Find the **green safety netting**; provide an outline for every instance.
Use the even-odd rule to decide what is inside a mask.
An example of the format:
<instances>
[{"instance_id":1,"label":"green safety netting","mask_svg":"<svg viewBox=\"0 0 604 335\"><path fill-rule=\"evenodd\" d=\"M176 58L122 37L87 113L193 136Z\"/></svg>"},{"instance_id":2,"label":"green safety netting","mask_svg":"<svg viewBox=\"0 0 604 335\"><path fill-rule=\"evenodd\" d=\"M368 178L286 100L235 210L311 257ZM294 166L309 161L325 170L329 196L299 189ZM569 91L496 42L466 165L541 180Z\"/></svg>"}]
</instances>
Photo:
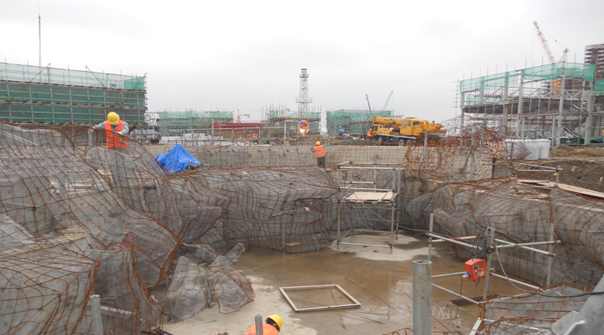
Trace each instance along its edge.
<instances>
[{"instance_id":1,"label":"green safety netting","mask_svg":"<svg viewBox=\"0 0 604 335\"><path fill-rule=\"evenodd\" d=\"M333 111L327 112L327 126L330 133L336 133L340 129L341 129L354 134L361 134L365 132L371 120L376 116L390 117L393 116L393 112L386 110L372 111L370 112L366 110L337 110Z\"/></svg>"},{"instance_id":2,"label":"green safety netting","mask_svg":"<svg viewBox=\"0 0 604 335\"><path fill-rule=\"evenodd\" d=\"M132 76L108 73L66 69L49 67L42 67L30 65L0 62L0 80L24 82L37 82L51 84L97 87L123 89L145 90L145 76Z\"/></svg>"},{"instance_id":3,"label":"green safety netting","mask_svg":"<svg viewBox=\"0 0 604 335\"><path fill-rule=\"evenodd\" d=\"M597 80L595 83L594 91L595 91L597 95L604 95L604 80Z\"/></svg>"},{"instance_id":4,"label":"green safety netting","mask_svg":"<svg viewBox=\"0 0 604 335\"><path fill-rule=\"evenodd\" d=\"M594 80L595 72L595 64L573 63L553 63L549 64L531 67L473 78L460 81L459 86L461 92L465 92L489 88L505 87L507 82L507 86L512 87L517 87L522 73L525 81L554 80L564 77L568 79L581 79L590 82Z\"/></svg>"},{"instance_id":5,"label":"green safety netting","mask_svg":"<svg viewBox=\"0 0 604 335\"><path fill-rule=\"evenodd\" d=\"M196 111L190 110L188 111L164 111L158 113L160 130L163 136L176 135L182 135L183 130L206 129L212 128L212 121L221 122L233 122L233 111Z\"/></svg>"}]
</instances>

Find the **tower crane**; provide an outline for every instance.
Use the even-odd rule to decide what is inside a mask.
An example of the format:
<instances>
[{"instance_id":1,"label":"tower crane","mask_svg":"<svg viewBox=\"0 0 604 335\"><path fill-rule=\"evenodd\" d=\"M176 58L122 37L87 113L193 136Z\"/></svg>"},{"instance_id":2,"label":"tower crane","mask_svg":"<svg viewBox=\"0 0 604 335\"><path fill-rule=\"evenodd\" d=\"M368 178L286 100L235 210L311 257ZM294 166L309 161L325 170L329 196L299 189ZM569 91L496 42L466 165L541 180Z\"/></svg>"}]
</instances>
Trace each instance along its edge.
<instances>
[{"instance_id":1,"label":"tower crane","mask_svg":"<svg viewBox=\"0 0 604 335\"><path fill-rule=\"evenodd\" d=\"M548 42L540 28L540 27L537 22L538 21L533 21L533 26L534 24L538 36L546 53L548 58L551 63L555 63L556 61L554 57ZM566 48L563 51L562 55L559 62L566 62L569 50L570 49Z\"/></svg>"},{"instance_id":2,"label":"tower crane","mask_svg":"<svg viewBox=\"0 0 604 335\"><path fill-rule=\"evenodd\" d=\"M537 34L540 40L545 51L550 62L550 63L554 63L556 62L552 52L549 46L548 42L540 28L538 23L536 22L538 21L533 21L533 24L537 32Z\"/></svg>"}]
</instances>

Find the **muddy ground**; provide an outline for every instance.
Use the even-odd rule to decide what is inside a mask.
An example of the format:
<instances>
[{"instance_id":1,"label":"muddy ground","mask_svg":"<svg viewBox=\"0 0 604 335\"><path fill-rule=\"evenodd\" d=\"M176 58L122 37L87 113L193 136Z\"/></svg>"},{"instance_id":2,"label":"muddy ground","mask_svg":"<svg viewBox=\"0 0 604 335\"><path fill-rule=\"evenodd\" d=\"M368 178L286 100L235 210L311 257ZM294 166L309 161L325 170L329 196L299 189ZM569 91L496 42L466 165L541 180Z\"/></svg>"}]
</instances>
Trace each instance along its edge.
<instances>
[{"instance_id":1,"label":"muddy ground","mask_svg":"<svg viewBox=\"0 0 604 335\"><path fill-rule=\"evenodd\" d=\"M231 314L221 314L215 309L203 311L193 319L168 325L167 329L175 335L222 334L242 334L244 329L253 322L254 315L277 313L284 315L286 323L282 333L294 335L311 334L387 334L402 328L411 327L412 311L412 258L427 254L427 242L402 235L392 252L387 248L375 248L355 246L341 246L339 251L335 247L317 252L302 254L283 254L272 251L253 249L243 255L237 267L241 269L251 278L256 294L256 301ZM339 284L363 304L360 309L295 313L281 296L277 287L315 284ZM454 297L442 291L433 290L434 329L467 334L479 312L475 306L458 307L450 302ZM440 245L433 256L433 274L462 271L463 263L455 259L445 245ZM438 279L439 283L456 290L461 289L471 296L480 296L483 286L456 277L449 279ZM310 305L331 302L332 297L310 293L305 296L295 296L301 304ZM494 291L500 295L519 292L511 286L498 280L494 282ZM365 238L356 236L356 241L364 240L376 243L375 236Z\"/></svg>"}]
</instances>

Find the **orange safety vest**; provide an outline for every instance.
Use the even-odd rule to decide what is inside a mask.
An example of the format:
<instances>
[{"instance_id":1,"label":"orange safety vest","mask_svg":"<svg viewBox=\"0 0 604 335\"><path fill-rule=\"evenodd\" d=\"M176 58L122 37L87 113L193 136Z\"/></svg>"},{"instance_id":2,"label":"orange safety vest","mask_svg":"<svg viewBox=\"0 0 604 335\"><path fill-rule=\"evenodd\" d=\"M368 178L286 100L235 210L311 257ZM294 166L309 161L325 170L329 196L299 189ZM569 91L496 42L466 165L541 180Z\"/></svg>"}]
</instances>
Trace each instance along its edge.
<instances>
[{"instance_id":1,"label":"orange safety vest","mask_svg":"<svg viewBox=\"0 0 604 335\"><path fill-rule=\"evenodd\" d=\"M124 124L121 119L114 129L108 121L104 123L105 136L106 146L109 149L126 149L128 146L128 142L127 137L119 134L118 133L124 129Z\"/></svg>"},{"instance_id":2,"label":"orange safety vest","mask_svg":"<svg viewBox=\"0 0 604 335\"><path fill-rule=\"evenodd\" d=\"M313 149L312 150L316 158L321 158L326 156L327 152L324 146L322 145L315 145Z\"/></svg>"},{"instance_id":3,"label":"orange safety vest","mask_svg":"<svg viewBox=\"0 0 604 335\"><path fill-rule=\"evenodd\" d=\"M271 325L264 323L263 326L263 335L278 335L279 333L275 327ZM252 326L249 326L245 333L245 335L256 335L256 326L254 325L250 325Z\"/></svg>"}]
</instances>

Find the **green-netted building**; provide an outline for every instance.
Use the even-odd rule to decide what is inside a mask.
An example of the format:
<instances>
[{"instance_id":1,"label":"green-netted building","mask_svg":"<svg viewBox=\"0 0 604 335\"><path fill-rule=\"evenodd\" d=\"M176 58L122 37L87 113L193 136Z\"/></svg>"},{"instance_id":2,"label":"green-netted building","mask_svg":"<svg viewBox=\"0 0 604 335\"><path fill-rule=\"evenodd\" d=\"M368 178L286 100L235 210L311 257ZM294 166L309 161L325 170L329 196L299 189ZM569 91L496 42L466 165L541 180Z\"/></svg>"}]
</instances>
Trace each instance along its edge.
<instances>
[{"instance_id":1,"label":"green-netted building","mask_svg":"<svg viewBox=\"0 0 604 335\"><path fill-rule=\"evenodd\" d=\"M131 124L143 124L146 110L146 98L145 77L48 67L41 67L29 65L5 63L0 62L0 120L18 123L70 124L81 124L90 125L104 120L107 112L114 111Z\"/></svg>"},{"instance_id":2,"label":"green-netted building","mask_svg":"<svg viewBox=\"0 0 604 335\"><path fill-rule=\"evenodd\" d=\"M233 111L199 111L189 110L187 111L163 111L158 113L160 132L162 136L180 136L184 134L201 130L207 130L211 128L213 122L233 122Z\"/></svg>"},{"instance_id":3,"label":"green-netted building","mask_svg":"<svg viewBox=\"0 0 604 335\"><path fill-rule=\"evenodd\" d=\"M393 116L393 112L388 110L378 110L374 111L350 109L339 109L341 110L327 111L327 126L329 135L334 135L343 130L348 133L355 135L364 135L367 131L372 121L373 117L378 116L389 117Z\"/></svg>"}]
</instances>

